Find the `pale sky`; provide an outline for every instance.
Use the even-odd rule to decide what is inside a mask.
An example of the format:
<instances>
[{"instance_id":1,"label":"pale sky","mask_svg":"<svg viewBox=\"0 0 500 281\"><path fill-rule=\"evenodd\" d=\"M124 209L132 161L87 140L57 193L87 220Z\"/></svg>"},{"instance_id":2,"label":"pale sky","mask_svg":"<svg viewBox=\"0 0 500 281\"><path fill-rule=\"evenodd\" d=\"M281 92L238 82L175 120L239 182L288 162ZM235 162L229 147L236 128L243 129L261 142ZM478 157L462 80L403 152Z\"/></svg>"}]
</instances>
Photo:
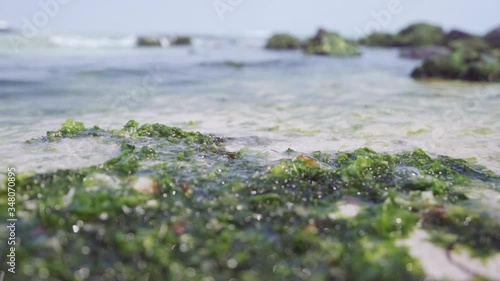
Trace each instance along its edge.
<instances>
[{"instance_id":1,"label":"pale sky","mask_svg":"<svg viewBox=\"0 0 500 281\"><path fill-rule=\"evenodd\" d=\"M411 23L424 21L441 25L446 29L457 28L476 33L482 34L500 25L500 0L481 0L477 1L463 0L321 0L0 0L0 21L7 21L11 26L20 29L29 24L34 24L46 33L120 34L178 33L231 34L265 31L285 31L301 35L311 34L319 26L337 31L347 36L357 36L368 27L383 31L396 31ZM218 13L214 6L220 7Z\"/></svg>"}]
</instances>

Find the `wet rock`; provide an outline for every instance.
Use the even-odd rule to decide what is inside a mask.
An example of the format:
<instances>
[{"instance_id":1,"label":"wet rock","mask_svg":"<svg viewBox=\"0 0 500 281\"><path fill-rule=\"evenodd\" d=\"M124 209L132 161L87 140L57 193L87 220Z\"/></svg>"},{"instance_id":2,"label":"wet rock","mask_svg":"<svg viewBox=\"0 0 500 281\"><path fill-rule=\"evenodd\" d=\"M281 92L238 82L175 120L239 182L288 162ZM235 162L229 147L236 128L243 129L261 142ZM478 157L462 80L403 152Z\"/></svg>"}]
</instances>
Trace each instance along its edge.
<instances>
[{"instance_id":1,"label":"wet rock","mask_svg":"<svg viewBox=\"0 0 500 281\"><path fill-rule=\"evenodd\" d=\"M316 35L312 38L307 41L304 46L304 52L308 54L322 55L331 56L357 56L362 55L355 43L347 41L338 34L334 32L330 32L323 29L319 29Z\"/></svg>"},{"instance_id":2,"label":"wet rock","mask_svg":"<svg viewBox=\"0 0 500 281\"><path fill-rule=\"evenodd\" d=\"M278 49L285 50L296 49L300 48L301 44L301 41L295 37L291 35L287 34L276 34L271 37L268 40L265 47L268 49Z\"/></svg>"},{"instance_id":3,"label":"wet rock","mask_svg":"<svg viewBox=\"0 0 500 281\"><path fill-rule=\"evenodd\" d=\"M450 52L449 51L446 47L438 46L424 46L420 47L413 47L401 48L399 56L401 57L411 59L426 59L436 55L446 55Z\"/></svg>"},{"instance_id":4,"label":"wet rock","mask_svg":"<svg viewBox=\"0 0 500 281\"><path fill-rule=\"evenodd\" d=\"M485 38L492 46L496 48L500 48L500 27L498 27L488 33L485 37Z\"/></svg>"},{"instance_id":5,"label":"wet rock","mask_svg":"<svg viewBox=\"0 0 500 281\"><path fill-rule=\"evenodd\" d=\"M409 26L400 31L397 36L398 46L416 46L435 45L439 45L443 42L444 38L444 33L442 28L434 25L423 23L417 23Z\"/></svg>"}]
</instances>

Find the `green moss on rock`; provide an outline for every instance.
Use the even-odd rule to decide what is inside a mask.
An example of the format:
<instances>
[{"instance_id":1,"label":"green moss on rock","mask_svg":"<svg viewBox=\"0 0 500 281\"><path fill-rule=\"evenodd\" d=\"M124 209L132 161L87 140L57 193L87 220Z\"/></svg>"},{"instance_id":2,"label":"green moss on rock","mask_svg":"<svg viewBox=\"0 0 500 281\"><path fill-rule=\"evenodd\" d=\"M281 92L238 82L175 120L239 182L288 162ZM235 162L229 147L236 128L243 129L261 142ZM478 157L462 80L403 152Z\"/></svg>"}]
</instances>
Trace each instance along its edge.
<instances>
[{"instance_id":1,"label":"green moss on rock","mask_svg":"<svg viewBox=\"0 0 500 281\"><path fill-rule=\"evenodd\" d=\"M60 129L56 131L48 131L46 136L49 141L56 141L66 137L73 137L77 135L77 134L86 130L85 126L83 122L76 122L72 119L68 119L63 125L62 123L61 129Z\"/></svg>"}]
</instances>

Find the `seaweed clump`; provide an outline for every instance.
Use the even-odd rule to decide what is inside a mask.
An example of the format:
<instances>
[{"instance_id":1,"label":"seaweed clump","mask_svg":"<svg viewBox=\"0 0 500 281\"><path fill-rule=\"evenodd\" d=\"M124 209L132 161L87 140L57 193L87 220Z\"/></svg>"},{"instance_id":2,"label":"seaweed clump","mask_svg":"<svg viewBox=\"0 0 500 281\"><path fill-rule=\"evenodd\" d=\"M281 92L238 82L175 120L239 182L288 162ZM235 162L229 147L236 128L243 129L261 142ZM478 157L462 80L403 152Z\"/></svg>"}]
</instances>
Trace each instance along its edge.
<instances>
[{"instance_id":1,"label":"seaweed clump","mask_svg":"<svg viewBox=\"0 0 500 281\"><path fill-rule=\"evenodd\" d=\"M120 155L100 165L82 168L18 176L19 240L18 255L20 270L10 280L209 280L358 280L421 280L425 276L417 260L410 256L406 248L398 246L396 241L404 238L419 226L432 231L439 237L457 236L453 245L462 246L479 255L486 257L500 250L498 242L498 226L491 217L468 209L468 192L476 188L487 188L498 183L498 177L481 167L476 167L464 161L443 156L431 157L421 150L396 154L384 154L365 148L350 152L301 154L289 149L287 159L268 166L245 152L228 152L223 144L224 139L158 124L139 124L132 120L119 130L88 129L69 120L57 136L83 138L105 137L122 145ZM475 226L475 230L464 229L464 221ZM434 239L439 246L445 239ZM6 199L0 199L0 206L6 204ZM6 191L3 187L0 192L3 196Z\"/></svg>"}]
</instances>

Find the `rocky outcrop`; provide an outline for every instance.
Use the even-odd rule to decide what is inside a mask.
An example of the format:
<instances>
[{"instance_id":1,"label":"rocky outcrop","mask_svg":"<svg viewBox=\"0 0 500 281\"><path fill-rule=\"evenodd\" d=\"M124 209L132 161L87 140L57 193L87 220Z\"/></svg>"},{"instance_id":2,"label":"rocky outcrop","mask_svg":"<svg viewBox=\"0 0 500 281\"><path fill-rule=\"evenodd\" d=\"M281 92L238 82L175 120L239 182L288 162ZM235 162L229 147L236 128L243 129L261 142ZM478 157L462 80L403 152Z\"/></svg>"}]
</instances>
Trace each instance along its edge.
<instances>
[{"instance_id":1,"label":"rocky outcrop","mask_svg":"<svg viewBox=\"0 0 500 281\"><path fill-rule=\"evenodd\" d=\"M477 81L486 82L500 82L500 62L490 61L486 61L479 52L468 49L459 49L447 55L440 55L434 56L423 61L422 65L416 68L411 75L414 78L435 78L457 80Z\"/></svg>"},{"instance_id":2,"label":"rocky outcrop","mask_svg":"<svg viewBox=\"0 0 500 281\"><path fill-rule=\"evenodd\" d=\"M316 35L305 43L303 48L305 53L310 54L332 56L357 56L362 55L355 43L347 41L338 34L334 32L330 32L323 29L319 29Z\"/></svg>"}]
</instances>

